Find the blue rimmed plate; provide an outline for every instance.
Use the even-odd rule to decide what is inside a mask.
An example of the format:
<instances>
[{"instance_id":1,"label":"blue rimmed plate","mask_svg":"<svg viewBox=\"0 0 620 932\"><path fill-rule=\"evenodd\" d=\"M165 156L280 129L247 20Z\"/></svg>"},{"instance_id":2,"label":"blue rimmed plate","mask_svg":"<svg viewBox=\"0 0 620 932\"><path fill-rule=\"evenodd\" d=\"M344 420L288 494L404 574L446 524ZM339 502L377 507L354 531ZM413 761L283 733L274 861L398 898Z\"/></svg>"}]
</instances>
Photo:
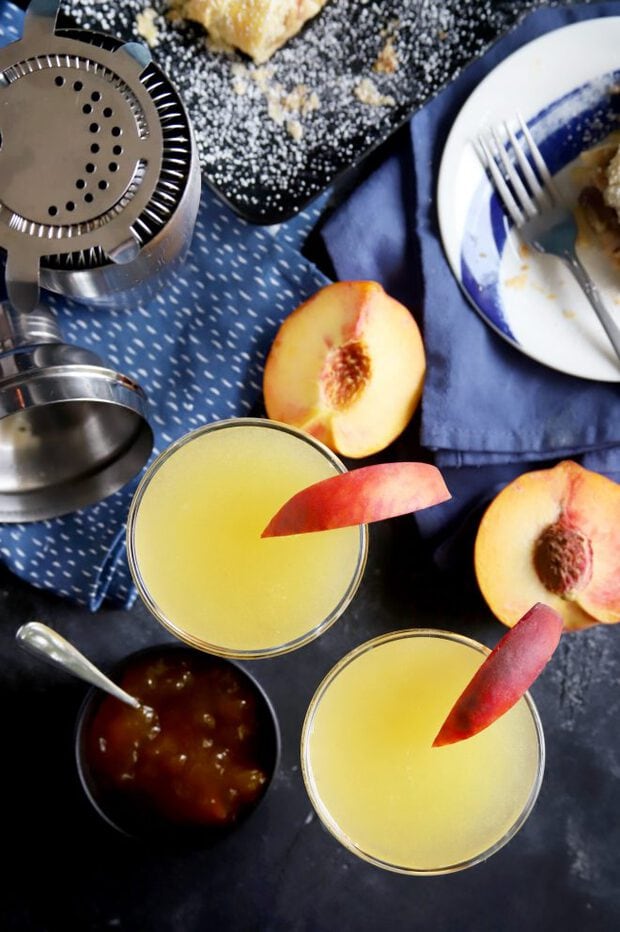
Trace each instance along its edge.
<instances>
[{"instance_id":1,"label":"blue rimmed plate","mask_svg":"<svg viewBox=\"0 0 620 932\"><path fill-rule=\"evenodd\" d=\"M620 16L575 23L536 39L505 59L477 87L462 108L452 128L443 153L438 184L439 225L443 244L451 269L474 307L494 330L527 355L552 368L576 376L604 381L620 381L620 365L591 307L571 275L559 259L526 250L507 220L473 146L480 133L520 112L527 121L552 173L568 201L576 199L578 191L577 164L580 154L620 128L620 76L618 52L620 45ZM580 254L610 308L620 318L620 267L613 266L590 237L579 243Z\"/></svg>"}]
</instances>

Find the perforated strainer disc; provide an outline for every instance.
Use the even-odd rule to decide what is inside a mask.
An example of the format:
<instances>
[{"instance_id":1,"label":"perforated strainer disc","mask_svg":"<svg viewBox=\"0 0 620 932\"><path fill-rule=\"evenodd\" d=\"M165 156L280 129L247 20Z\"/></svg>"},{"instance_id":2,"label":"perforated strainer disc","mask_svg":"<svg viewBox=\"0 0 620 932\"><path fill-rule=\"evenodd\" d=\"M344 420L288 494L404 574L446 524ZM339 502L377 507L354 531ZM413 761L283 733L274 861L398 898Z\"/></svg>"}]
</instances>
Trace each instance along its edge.
<instances>
[{"instance_id":1,"label":"perforated strainer disc","mask_svg":"<svg viewBox=\"0 0 620 932\"><path fill-rule=\"evenodd\" d=\"M140 103L129 87L118 75L90 60L76 57L66 66L61 59L47 55L21 62L3 74L8 81L2 92L2 123L10 129L3 133L2 170L0 177L0 199L11 214L11 226L27 235L61 241L101 230L109 240L115 228L129 235L126 210L140 192L142 202L154 192L160 170L162 142L158 120L148 127L145 115L150 99Z\"/></svg>"},{"instance_id":2,"label":"perforated strainer disc","mask_svg":"<svg viewBox=\"0 0 620 932\"><path fill-rule=\"evenodd\" d=\"M24 38L0 50L0 245L7 253L7 284L11 302L22 310L37 306L39 267L46 269L53 288L73 294L68 273L92 272L106 266L135 264L142 250L158 236L168 235L167 260L193 225L198 204L199 178L190 128L179 98L167 79L151 61L148 50L136 43L124 43L96 34L76 32L55 33L57 0L33 0L25 19ZM145 265L117 277L121 288L140 280L162 262L150 248ZM114 274L89 276L86 297L97 300L97 290L114 290ZM181 229L166 229L171 222Z\"/></svg>"}]
</instances>

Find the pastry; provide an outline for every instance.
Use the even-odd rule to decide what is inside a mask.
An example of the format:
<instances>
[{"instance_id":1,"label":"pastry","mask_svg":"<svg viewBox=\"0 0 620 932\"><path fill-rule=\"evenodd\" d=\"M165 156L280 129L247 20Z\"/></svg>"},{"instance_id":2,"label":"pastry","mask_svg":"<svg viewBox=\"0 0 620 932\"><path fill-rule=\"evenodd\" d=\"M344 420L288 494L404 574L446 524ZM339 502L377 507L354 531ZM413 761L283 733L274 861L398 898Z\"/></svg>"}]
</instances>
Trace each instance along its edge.
<instances>
[{"instance_id":1,"label":"pastry","mask_svg":"<svg viewBox=\"0 0 620 932\"><path fill-rule=\"evenodd\" d=\"M182 6L182 17L197 21L205 27L213 43L220 46L233 46L251 56L256 63L263 63L292 36L298 32L306 21L317 14L325 4L326 0L185 0Z\"/></svg>"},{"instance_id":2,"label":"pastry","mask_svg":"<svg viewBox=\"0 0 620 932\"><path fill-rule=\"evenodd\" d=\"M614 132L598 145L582 153L575 171L575 181L579 193L578 200L579 208L578 217L579 225L582 236L590 242L595 235L593 241L617 266L620 262L620 133Z\"/></svg>"}]
</instances>

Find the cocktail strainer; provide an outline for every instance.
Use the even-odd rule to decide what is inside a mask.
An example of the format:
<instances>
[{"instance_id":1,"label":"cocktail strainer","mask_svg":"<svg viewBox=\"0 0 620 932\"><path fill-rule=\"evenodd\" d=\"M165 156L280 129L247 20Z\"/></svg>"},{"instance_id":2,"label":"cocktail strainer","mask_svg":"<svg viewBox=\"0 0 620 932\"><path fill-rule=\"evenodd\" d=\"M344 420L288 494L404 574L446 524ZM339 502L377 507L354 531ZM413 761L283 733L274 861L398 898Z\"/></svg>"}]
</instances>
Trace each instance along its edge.
<instances>
[{"instance_id":1,"label":"cocktail strainer","mask_svg":"<svg viewBox=\"0 0 620 932\"><path fill-rule=\"evenodd\" d=\"M32 0L25 17L22 38L0 50L0 249L5 252L8 301L0 303L0 521L21 521L52 517L95 502L121 487L143 466L151 452L153 439L146 417L146 399L140 387L129 378L110 369L93 353L64 342L53 314L39 303L40 286L91 304L112 304L130 309L183 256L191 238L200 196L200 173L190 125L177 93L142 45L84 31L55 29L59 0Z\"/></svg>"},{"instance_id":2,"label":"cocktail strainer","mask_svg":"<svg viewBox=\"0 0 620 932\"><path fill-rule=\"evenodd\" d=\"M38 306L38 283L54 291L88 302L135 306L140 289L182 255L190 242L199 202L200 173L190 125L183 106L170 81L152 61L147 47L96 33L73 30L55 31L59 0L32 0L25 17L23 38L0 50L0 247L6 251L6 278L10 302L23 312Z\"/></svg>"}]
</instances>

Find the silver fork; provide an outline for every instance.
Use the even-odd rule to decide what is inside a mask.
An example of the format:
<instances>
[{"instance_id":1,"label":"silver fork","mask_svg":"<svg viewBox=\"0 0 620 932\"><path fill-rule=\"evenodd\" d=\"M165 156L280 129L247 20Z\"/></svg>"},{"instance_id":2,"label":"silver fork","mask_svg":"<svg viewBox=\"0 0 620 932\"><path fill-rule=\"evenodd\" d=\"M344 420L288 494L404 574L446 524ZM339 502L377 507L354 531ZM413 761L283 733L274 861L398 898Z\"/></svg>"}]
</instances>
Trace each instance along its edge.
<instances>
[{"instance_id":1,"label":"silver fork","mask_svg":"<svg viewBox=\"0 0 620 932\"><path fill-rule=\"evenodd\" d=\"M620 355L620 329L603 303L600 293L576 254L577 225L572 211L562 203L562 198L526 123L521 116L517 115L522 135L529 149L531 161L527 157L525 147L506 121L504 128L510 144L505 143L498 128L491 129L490 136L478 138L478 153L484 166L489 172L497 193L523 240L539 252L553 255L563 260L575 277L598 317L619 359ZM516 158L516 164L509 155L510 147Z\"/></svg>"}]
</instances>

